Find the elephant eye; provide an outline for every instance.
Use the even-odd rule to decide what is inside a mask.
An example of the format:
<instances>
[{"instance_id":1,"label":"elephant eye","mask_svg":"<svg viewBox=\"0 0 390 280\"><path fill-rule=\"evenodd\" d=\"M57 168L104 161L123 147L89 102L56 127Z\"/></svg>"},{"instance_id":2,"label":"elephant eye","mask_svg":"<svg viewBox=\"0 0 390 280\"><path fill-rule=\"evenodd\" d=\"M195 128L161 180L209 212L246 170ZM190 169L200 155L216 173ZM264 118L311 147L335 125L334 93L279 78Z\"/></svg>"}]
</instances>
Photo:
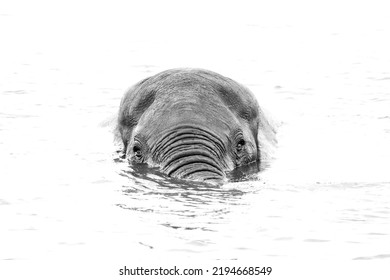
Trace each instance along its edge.
<instances>
[{"instance_id":1,"label":"elephant eye","mask_svg":"<svg viewBox=\"0 0 390 280\"><path fill-rule=\"evenodd\" d=\"M137 145L136 144L133 148L133 152L134 154L137 158L141 158L142 156L142 154L141 147L140 147Z\"/></svg>"},{"instance_id":2,"label":"elephant eye","mask_svg":"<svg viewBox=\"0 0 390 280\"><path fill-rule=\"evenodd\" d=\"M246 143L244 139L242 139L238 141L236 146L236 150L239 152L243 150L242 149L244 148L245 143Z\"/></svg>"},{"instance_id":3,"label":"elephant eye","mask_svg":"<svg viewBox=\"0 0 390 280\"><path fill-rule=\"evenodd\" d=\"M147 150L145 144L145 143L141 138L140 140L140 136L135 136L133 141L132 142L129 146L129 159L134 162L137 163L142 163L145 161Z\"/></svg>"}]
</instances>

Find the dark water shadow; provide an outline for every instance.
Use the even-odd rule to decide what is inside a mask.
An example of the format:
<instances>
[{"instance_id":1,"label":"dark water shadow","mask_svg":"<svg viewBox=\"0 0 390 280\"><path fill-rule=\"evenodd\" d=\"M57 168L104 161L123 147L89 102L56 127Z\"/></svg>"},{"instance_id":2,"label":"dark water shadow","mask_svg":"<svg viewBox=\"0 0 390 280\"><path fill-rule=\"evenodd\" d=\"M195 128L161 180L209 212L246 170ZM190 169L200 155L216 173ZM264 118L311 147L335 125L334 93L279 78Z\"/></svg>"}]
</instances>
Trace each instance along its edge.
<instances>
[{"instance_id":1,"label":"dark water shadow","mask_svg":"<svg viewBox=\"0 0 390 280\"><path fill-rule=\"evenodd\" d=\"M199 194L213 192L217 192L223 194L227 194L234 197L242 195L245 192L237 188L237 184L233 187L230 183L234 183L248 181L258 181L259 179L258 175L260 168L257 163L253 163L244 167L238 168L227 174L227 181L221 182L211 182L191 181L168 177L156 168L152 168L145 164L131 164L124 158L122 154L118 151L114 161L122 166L119 175L129 178L129 183L128 187L133 187L137 186L141 189L154 189L161 195L169 194L171 190L179 191L183 192L188 191L197 191ZM152 187L152 186L157 187L157 189Z\"/></svg>"},{"instance_id":2,"label":"dark water shadow","mask_svg":"<svg viewBox=\"0 0 390 280\"><path fill-rule=\"evenodd\" d=\"M173 198L179 196L184 200L188 200L188 202L208 203L211 195L215 199L236 199L243 195L245 192L235 187L226 187L227 185L222 182L220 183L213 184L202 182L182 180L169 177L159 171L158 168L151 168L146 165L136 164L138 165L129 165L124 169L121 170L120 175L129 179L129 184L123 186L123 192L126 194L137 192L142 192L143 194L156 195L161 195L162 197Z\"/></svg>"},{"instance_id":3,"label":"dark water shadow","mask_svg":"<svg viewBox=\"0 0 390 280\"><path fill-rule=\"evenodd\" d=\"M160 225L173 229L211 231L213 231L213 225L223 223L224 218L237 206L246 205L242 198L245 194L253 190L247 188L241 189L240 181L247 180L251 177L246 172L258 168L252 166L229 175L229 183L214 184L176 179L168 177L160 172L157 168L151 168L144 164L129 164L126 159L119 157L115 159L120 168L118 172L120 176L124 177L126 182L121 187L121 191L123 195L121 202L117 206L138 215L149 215L150 219L156 219Z\"/></svg>"},{"instance_id":4,"label":"dark water shadow","mask_svg":"<svg viewBox=\"0 0 390 280\"><path fill-rule=\"evenodd\" d=\"M253 163L237 168L227 174L227 179L228 177L229 182L237 182L254 181L258 181L259 179L259 172L261 171L260 166L258 162L253 162Z\"/></svg>"}]
</instances>

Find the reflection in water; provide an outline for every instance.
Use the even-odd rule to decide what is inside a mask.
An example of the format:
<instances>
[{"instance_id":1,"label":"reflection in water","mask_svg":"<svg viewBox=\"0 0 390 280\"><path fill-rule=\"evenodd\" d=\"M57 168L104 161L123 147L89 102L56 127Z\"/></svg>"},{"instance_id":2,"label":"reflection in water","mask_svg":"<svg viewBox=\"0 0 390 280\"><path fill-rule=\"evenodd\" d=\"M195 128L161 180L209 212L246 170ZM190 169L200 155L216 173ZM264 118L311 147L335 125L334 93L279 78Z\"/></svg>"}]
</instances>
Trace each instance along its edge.
<instances>
[{"instance_id":1,"label":"reflection in water","mask_svg":"<svg viewBox=\"0 0 390 280\"><path fill-rule=\"evenodd\" d=\"M192 230L198 229L204 231L216 231L212 228L212 224L221 223L226 214L228 214L232 205L239 205L242 203L241 198L246 192L245 190L236 188L231 185L217 185L198 182L186 181L168 177L160 172L155 168L150 168L145 165L129 165L126 160L120 160L116 159L117 163L121 165L123 169L120 171L120 175L128 179L128 183L122 187L122 191L126 198L122 204L118 204L119 207L133 211L137 211L147 213L153 213L162 217L171 217L168 222L165 219L161 220L161 225L175 229ZM188 223L188 218L192 218L200 222L198 227L195 223ZM205 217L206 223L199 220ZM175 215L178 219L171 219Z\"/></svg>"}]
</instances>

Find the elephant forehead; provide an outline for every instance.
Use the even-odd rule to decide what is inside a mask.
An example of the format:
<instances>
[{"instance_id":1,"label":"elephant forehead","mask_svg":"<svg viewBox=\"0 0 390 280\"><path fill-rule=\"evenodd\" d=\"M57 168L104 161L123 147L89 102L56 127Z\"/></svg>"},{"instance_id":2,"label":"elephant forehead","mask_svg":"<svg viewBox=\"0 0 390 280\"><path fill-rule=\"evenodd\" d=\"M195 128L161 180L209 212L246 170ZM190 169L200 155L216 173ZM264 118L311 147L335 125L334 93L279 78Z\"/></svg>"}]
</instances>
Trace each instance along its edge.
<instances>
[{"instance_id":1,"label":"elephant forehead","mask_svg":"<svg viewBox=\"0 0 390 280\"><path fill-rule=\"evenodd\" d=\"M157 102L150 106L140 119L138 123L138 128L145 134L156 135L158 133L179 125L190 125L204 127L220 132L222 134L229 134L232 128L239 126L238 118L222 103L207 103L201 104L191 99L186 100L177 100L170 102Z\"/></svg>"},{"instance_id":2,"label":"elephant forehead","mask_svg":"<svg viewBox=\"0 0 390 280\"><path fill-rule=\"evenodd\" d=\"M154 103L151 107L151 111L162 111L165 113L173 113L178 112L182 113L195 114L214 115L229 116L230 108L225 103L220 100L219 96L214 95L203 92L192 93L188 92L181 92L180 94L174 93L161 94L160 96L157 96Z\"/></svg>"}]
</instances>

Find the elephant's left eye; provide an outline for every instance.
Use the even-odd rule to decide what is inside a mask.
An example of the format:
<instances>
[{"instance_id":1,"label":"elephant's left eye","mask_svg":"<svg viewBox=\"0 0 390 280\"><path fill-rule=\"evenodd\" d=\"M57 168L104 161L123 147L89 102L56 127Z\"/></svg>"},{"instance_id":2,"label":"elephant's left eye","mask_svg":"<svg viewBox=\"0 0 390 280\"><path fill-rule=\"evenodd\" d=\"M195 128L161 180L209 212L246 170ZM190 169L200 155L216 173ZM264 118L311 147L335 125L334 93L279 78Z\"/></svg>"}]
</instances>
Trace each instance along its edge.
<instances>
[{"instance_id":1,"label":"elephant's left eye","mask_svg":"<svg viewBox=\"0 0 390 280\"><path fill-rule=\"evenodd\" d=\"M244 139L242 139L238 141L236 147L237 152L241 152L243 149L246 143Z\"/></svg>"}]
</instances>

